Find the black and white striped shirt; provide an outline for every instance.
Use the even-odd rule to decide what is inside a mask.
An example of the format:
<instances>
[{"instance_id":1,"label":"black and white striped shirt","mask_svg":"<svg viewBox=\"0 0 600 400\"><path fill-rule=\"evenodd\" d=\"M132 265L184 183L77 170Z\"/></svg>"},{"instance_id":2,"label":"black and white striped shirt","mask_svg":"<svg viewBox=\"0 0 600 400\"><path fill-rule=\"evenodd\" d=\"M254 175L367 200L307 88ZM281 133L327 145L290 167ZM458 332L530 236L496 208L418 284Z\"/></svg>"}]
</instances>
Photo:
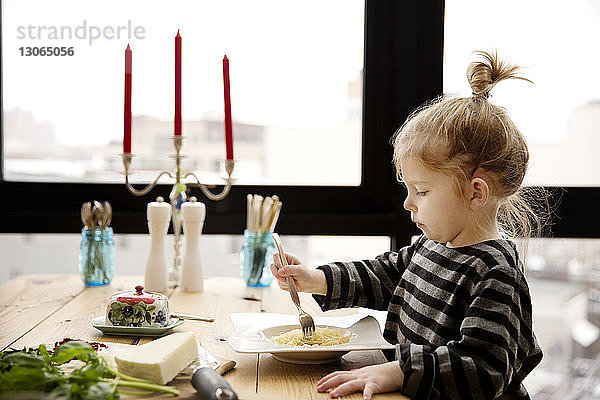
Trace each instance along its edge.
<instances>
[{"instance_id":1,"label":"black and white striped shirt","mask_svg":"<svg viewBox=\"0 0 600 400\"><path fill-rule=\"evenodd\" d=\"M372 260L349 262L338 262L317 267L323 270L327 281L327 296L313 295L323 310L356 306L388 311L384 337L390 342L396 344L396 354L404 373L402 393L412 398L491 399L503 396L507 398L530 398L521 382L543 358L532 329L531 298L514 243L506 240L493 240L458 248L449 248L442 244L428 239L423 235L412 245L401 249L398 253L388 251Z\"/></svg>"}]
</instances>

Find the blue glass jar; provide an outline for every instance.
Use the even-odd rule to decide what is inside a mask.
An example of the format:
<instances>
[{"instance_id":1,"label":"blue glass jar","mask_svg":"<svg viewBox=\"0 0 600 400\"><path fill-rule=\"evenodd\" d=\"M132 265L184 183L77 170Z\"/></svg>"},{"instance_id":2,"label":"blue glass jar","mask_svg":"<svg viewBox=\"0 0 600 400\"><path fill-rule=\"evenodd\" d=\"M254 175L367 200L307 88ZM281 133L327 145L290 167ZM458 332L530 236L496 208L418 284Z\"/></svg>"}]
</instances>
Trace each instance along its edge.
<instances>
[{"instance_id":1,"label":"blue glass jar","mask_svg":"<svg viewBox=\"0 0 600 400\"><path fill-rule=\"evenodd\" d=\"M272 237L272 232L253 232L246 229L244 232L244 240L240 254L241 268L241 275L244 279L247 285L253 287L264 287L269 286L274 278L270 270L270 266L273 262L273 255L275 252L275 246Z\"/></svg>"},{"instance_id":2,"label":"blue glass jar","mask_svg":"<svg viewBox=\"0 0 600 400\"><path fill-rule=\"evenodd\" d=\"M99 286L108 285L114 276L114 249L113 230L110 226L106 228L96 227L93 229L82 228L82 238L80 246L79 263L79 268L82 280L86 286Z\"/></svg>"}]
</instances>

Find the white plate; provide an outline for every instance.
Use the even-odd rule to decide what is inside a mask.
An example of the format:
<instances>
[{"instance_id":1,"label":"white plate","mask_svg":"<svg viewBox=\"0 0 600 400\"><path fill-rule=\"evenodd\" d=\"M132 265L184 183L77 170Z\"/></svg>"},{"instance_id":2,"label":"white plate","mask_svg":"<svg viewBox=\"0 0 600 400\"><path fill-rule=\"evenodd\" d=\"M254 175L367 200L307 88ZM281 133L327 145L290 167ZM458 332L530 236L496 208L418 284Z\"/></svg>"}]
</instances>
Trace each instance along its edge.
<instances>
[{"instance_id":1,"label":"white plate","mask_svg":"<svg viewBox=\"0 0 600 400\"><path fill-rule=\"evenodd\" d=\"M106 325L105 316L99 316L92 319L92 326L105 334L135 336L162 336L175 327L180 325L185 321L182 319L176 319L172 318L169 324L164 327L138 327L120 326Z\"/></svg>"},{"instance_id":2,"label":"white plate","mask_svg":"<svg viewBox=\"0 0 600 400\"><path fill-rule=\"evenodd\" d=\"M367 316L347 328L340 328L357 335L351 342L334 346L291 346L272 343L267 338L299 327L299 325L280 325L262 329L258 333L248 334L244 332L234 332L228 337L228 342L235 351L241 353L271 353L273 357L281 361L298 364L318 364L336 361L343 355L350 351L395 349L395 346L387 342L382 336L379 324L376 319L371 316Z\"/></svg>"}]
</instances>

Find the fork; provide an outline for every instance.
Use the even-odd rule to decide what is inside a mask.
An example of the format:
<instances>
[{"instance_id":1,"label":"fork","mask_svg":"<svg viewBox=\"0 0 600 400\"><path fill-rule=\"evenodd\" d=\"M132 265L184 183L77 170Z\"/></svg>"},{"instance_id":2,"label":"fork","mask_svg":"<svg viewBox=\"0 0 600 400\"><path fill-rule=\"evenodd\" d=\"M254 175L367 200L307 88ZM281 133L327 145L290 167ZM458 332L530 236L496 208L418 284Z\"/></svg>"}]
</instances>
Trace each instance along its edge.
<instances>
[{"instance_id":1,"label":"fork","mask_svg":"<svg viewBox=\"0 0 600 400\"><path fill-rule=\"evenodd\" d=\"M302 330L303 338L307 339L311 337L315 330L315 325L312 317L301 308L299 296L293 278L288 276L287 279L288 286L290 290L290 294L293 302L298 310L299 314L299 319ZM288 264L279 235L276 233L272 233L273 239L277 248L280 260L283 266L287 266Z\"/></svg>"}]
</instances>

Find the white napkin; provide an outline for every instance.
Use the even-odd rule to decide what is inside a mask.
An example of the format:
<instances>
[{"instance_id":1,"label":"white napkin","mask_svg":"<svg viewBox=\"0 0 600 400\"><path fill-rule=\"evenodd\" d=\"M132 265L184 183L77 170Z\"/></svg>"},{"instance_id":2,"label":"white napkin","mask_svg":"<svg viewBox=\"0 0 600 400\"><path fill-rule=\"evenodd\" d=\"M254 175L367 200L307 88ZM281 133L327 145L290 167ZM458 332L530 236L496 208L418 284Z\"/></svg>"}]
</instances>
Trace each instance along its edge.
<instances>
[{"instance_id":1,"label":"white napkin","mask_svg":"<svg viewBox=\"0 0 600 400\"><path fill-rule=\"evenodd\" d=\"M231 313L230 318L234 327L233 331L236 335L245 336L251 336L257 334L260 330L274 326L299 324L298 314L257 313ZM386 312L360 308L356 314L341 316L330 316L312 317L316 325L324 325L344 328L348 328L365 317L371 315L377 319L382 331L385 324Z\"/></svg>"}]
</instances>

